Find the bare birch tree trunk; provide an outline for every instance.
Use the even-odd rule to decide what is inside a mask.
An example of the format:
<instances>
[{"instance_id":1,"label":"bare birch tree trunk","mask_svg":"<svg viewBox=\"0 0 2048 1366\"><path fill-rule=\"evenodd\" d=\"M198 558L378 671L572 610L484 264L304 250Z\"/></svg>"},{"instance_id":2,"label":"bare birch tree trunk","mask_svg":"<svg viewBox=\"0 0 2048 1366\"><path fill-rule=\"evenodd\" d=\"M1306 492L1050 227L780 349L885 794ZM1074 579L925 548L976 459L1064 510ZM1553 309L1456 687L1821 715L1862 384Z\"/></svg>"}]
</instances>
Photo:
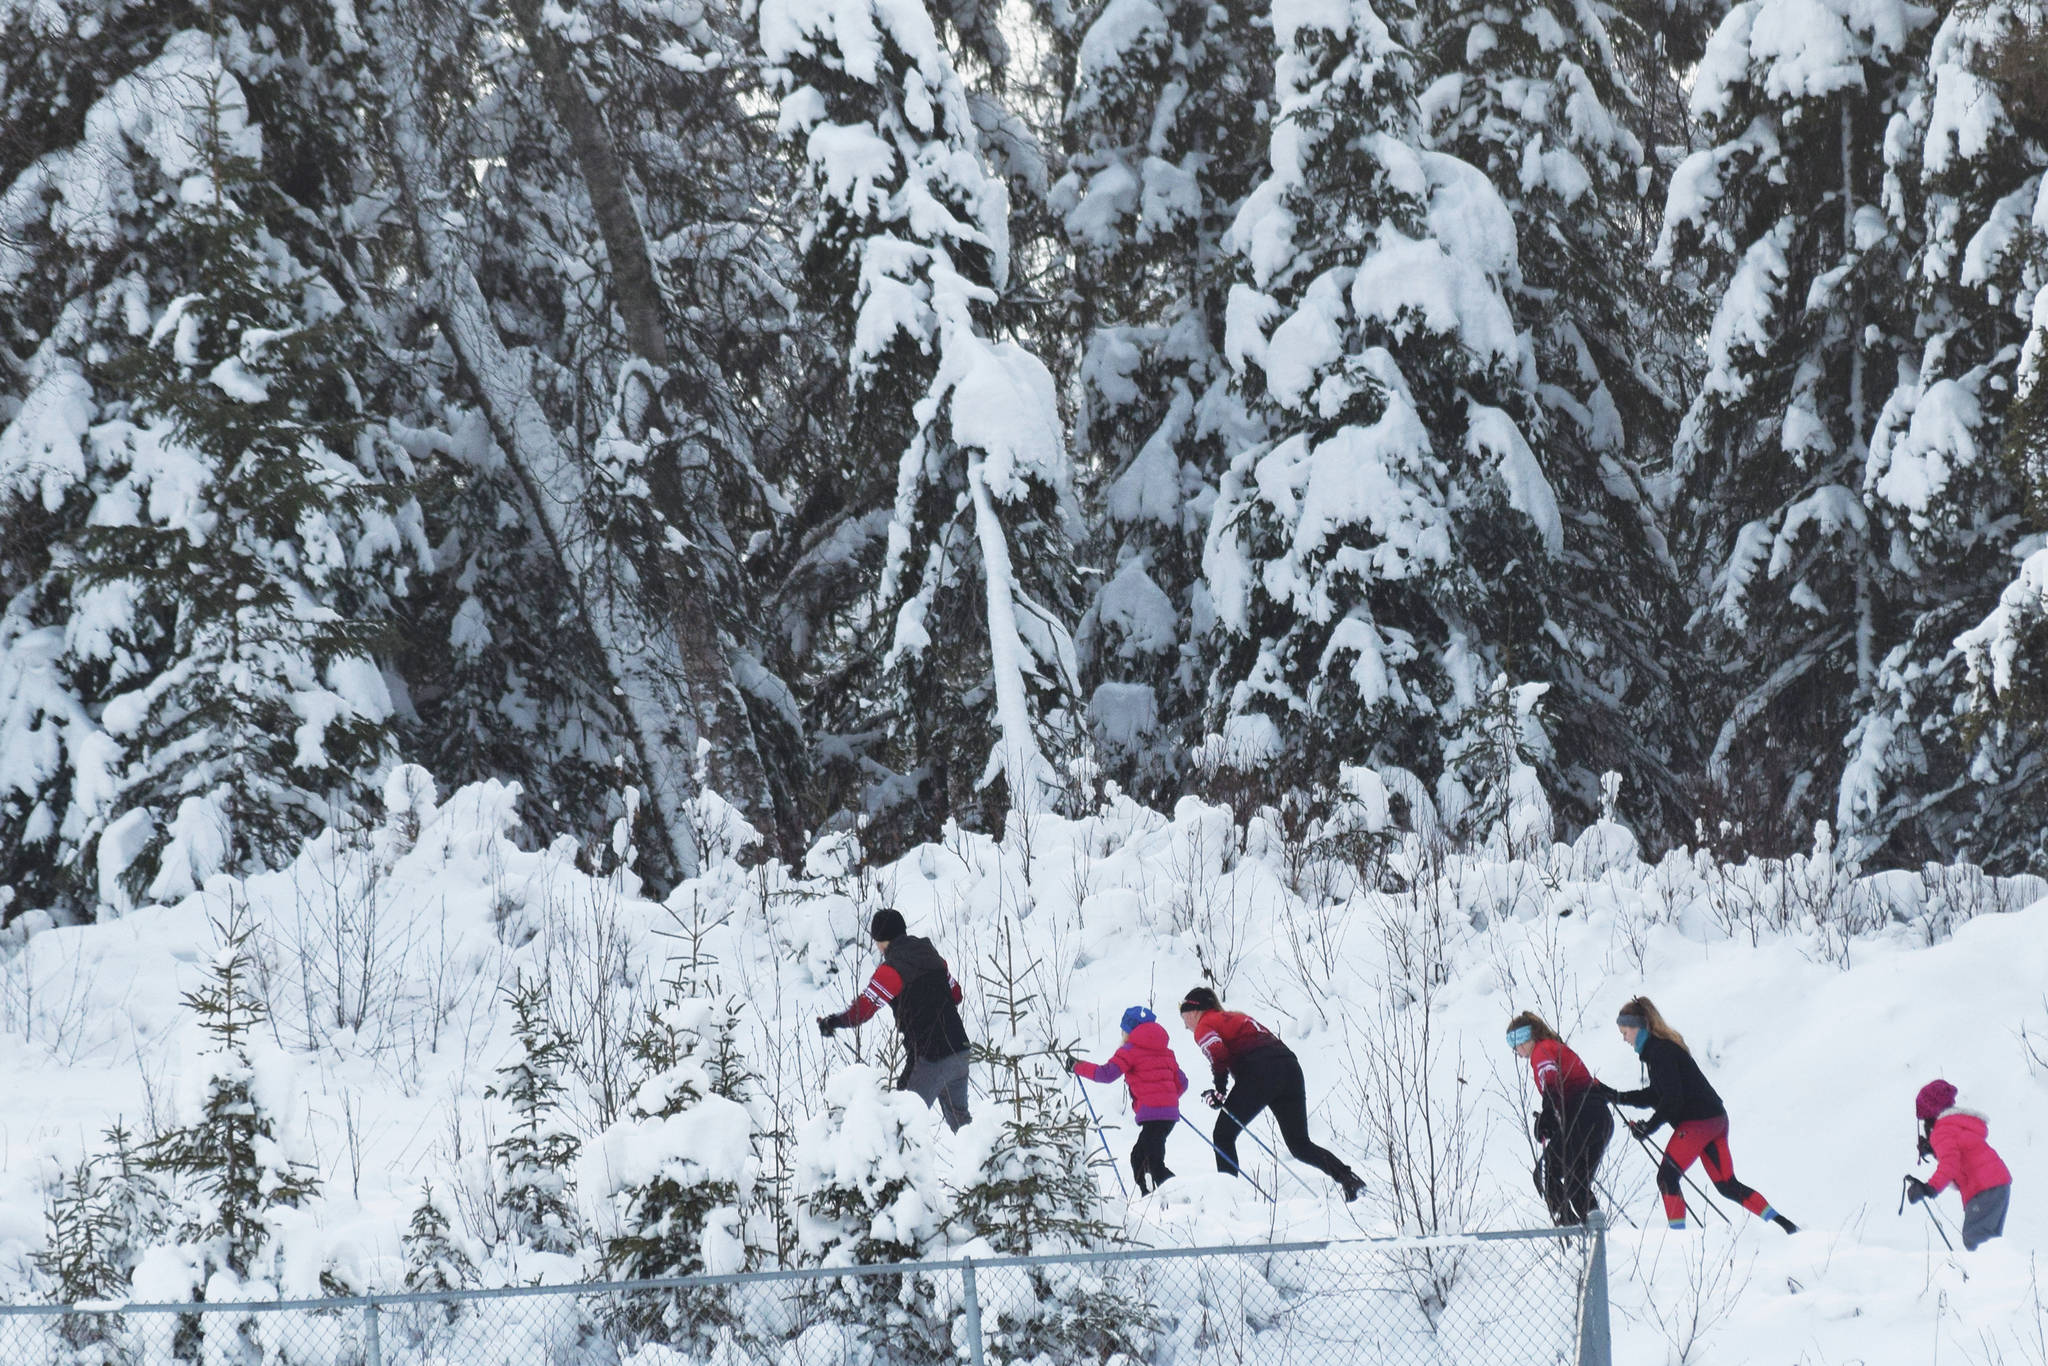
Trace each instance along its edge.
<instances>
[{"instance_id":1,"label":"bare birch tree trunk","mask_svg":"<svg viewBox=\"0 0 2048 1366\"><path fill-rule=\"evenodd\" d=\"M686 877L698 869L697 839L690 809L696 792L692 766L698 732L684 659L668 623L651 620L642 607L638 572L592 522L589 511L597 503L592 469L565 448L534 393L530 358L504 344L455 219L442 206L447 197L438 159L418 109L422 95L405 35L394 31L388 14L378 16L376 46L388 102L386 133L405 211L416 233L423 285L458 360L473 378L491 430L522 484L551 550L564 567L583 617L609 669L654 816L677 870Z\"/></svg>"},{"instance_id":2,"label":"bare birch tree trunk","mask_svg":"<svg viewBox=\"0 0 2048 1366\"><path fill-rule=\"evenodd\" d=\"M667 309L647 246L645 231L612 136L558 36L543 24L540 0L506 0L508 8L539 71L548 104L566 134L612 269L613 296L634 354L660 373L668 367ZM728 643L717 622L708 584L702 583L668 594L662 613L670 618L691 695L697 733L709 742L708 775L712 786L772 838L777 832L773 800L744 695L733 676ZM674 506L659 509L674 523L701 530L716 546L729 544L718 515L717 491L711 471L678 469Z\"/></svg>"}]
</instances>

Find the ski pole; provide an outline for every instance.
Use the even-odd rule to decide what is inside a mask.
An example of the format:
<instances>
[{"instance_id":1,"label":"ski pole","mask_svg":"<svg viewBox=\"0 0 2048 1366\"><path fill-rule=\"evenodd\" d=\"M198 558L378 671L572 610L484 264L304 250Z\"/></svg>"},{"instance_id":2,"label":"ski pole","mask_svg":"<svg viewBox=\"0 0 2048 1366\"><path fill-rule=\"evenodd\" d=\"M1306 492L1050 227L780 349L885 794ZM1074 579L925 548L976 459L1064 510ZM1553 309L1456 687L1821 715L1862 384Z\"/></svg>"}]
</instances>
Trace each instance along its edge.
<instances>
[{"instance_id":1,"label":"ski pole","mask_svg":"<svg viewBox=\"0 0 2048 1366\"><path fill-rule=\"evenodd\" d=\"M1232 1173L1245 1179L1259 1194L1270 1202L1274 1200L1274 1196L1267 1194L1251 1175L1245 1171L1232 1155L1226 1153L1204 1132L1183 1114L1176 1117L1199 1137L1217 1156L1230 1164Z\"/></svg>"},{"instance_id":2,"label":"ski pole","mask_svg":"<svg viewBox=\"0 0 2048 1366\"><path fill-rule=\"evenodd\" d=\"M1128 1201L1129 1192L1122 1179L1120 1170L1106 1140L1106 1135L1085 1086L1078 1074L1070 1073L1082 1095L1106 1157L1119 1186L1120 1194Z\"/></svg>"},{"instance_id":3,"label":"ski pole","mask_svg":"<svg viewBox=\"0 0 2048 1366\"><path fill-rule=\"evenodd\" d=\"M1680 1177L1683 1184L1691 1189L1702 1201L1703 1206L1710 1208L1727 1224L1732 1224L1732 1220L1717 1204L1709 1199L1706 1193L1688 1171L1681 1170ZM1637 1140L1654 1162L1661 1166L1667 1157L1657 1152L1646 1140L1637 1134ZM1625 1128L1630 1122L1617 1114L1617 1118L1621 1118ZM1630 1128L1631 1135L1635 1135L1635 1130ZM1687 1208L1690 1213L1690 1205L1687 1201Z\"/></svg>"},{"instance_id":4,"label":"ski pole","mask_svg":"<svg viewBox=\"0 0 2048 1366\"><path fill-rule=\"evenodd\" d=\"M1637 1132L1628 1120L1617 1112L1616 1117L1656 1165L1660 1167L1667 1160L1665 1155L1657 1152L1643 1136ZM1680 1179L1684 1186L1689 1186L1702 1201L1703 1205L1712 1209L1727 1223L1733 1224L1731 1219L1716 1205L1708 1199L1705 1193L1691 1177L1689 1173L1681 1170ZM1691 1217L1698 1218L1680 1190L1681 1199Z\"/></svg>"},{"instance_id":5,"label":"ski pole","mask_svg":"<svg viewBox=\"0 0 2048 1366\"><path fill-rule=\"evenodd\" d=\"M1251 1131L1246 1121L1240 1120L1225 1107L1219 1107L1220 1112L1229 1115L1237 1125L1240 1133L1251 1138L1265 1153L1275 1161L1277 1166L1295 1177L1311 1194L1319 1197L1322 1193L1286 1162L1282 1161L1276 1151Z\"/></svg>"},{"instance_id":6,"label":"ski pole","mask_svg":"<svg viewBox=\"0 0 2048 1366\"><path fill-rule=\"evenodd\" d=\"M1596 1180L1594 1184L1602 1199L1605 1203L1604 1207L1616 1213L1633 1228L1641 1227L1628 1212L1625 1204L1615 1199L1610 1188L1605 1184Z\"/></svg>"},{"instance_id":7,"label":"ski pole","mask_svg":"<svg viewBox=\"0 0 2048 1366\"><path fill-rule=\"evenodd\" d=\"M1943 1223L1933 1209L1922 1200L1917 1202L1925 1209L1948 1251L1953 1254L1955 1249L1946 1232ZM1902 1215L1908 1195L1916 1178L1909 1175L1902 1179L1900 1208L1898 1212Z\"/></svg>"}]
</instances>

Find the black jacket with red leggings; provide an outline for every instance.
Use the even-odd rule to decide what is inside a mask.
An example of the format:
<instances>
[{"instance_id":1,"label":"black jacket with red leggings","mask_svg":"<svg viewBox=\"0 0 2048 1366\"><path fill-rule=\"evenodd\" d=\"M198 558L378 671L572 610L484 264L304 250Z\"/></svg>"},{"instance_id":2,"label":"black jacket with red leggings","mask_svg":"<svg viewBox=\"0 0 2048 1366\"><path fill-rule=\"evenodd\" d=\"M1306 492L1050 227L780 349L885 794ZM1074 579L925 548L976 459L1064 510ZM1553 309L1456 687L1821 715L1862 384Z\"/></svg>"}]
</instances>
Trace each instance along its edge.
<instances>
[{"instance_id":1,"label":"black jacket with red leggings","mask_svg":"<svg viewBox=\"0 0 2048 1366\"><path fill-rule=\"evenodd\" d=\"M1727 1117L1724 1104L1689 1052L1682 1045L1653 1034L1644 1044L1639 1056L1649 1076L1646 1087L1613 1095L1615 1103L1638 1108L1651 1107L1653 1111L1643 1126L1650 1133L1667 1124L1674 1126L1692 1121Z\"/></svg>"},{"instance_id":2,"label":"black jacket with red leggings","mask_svg":"<svg viewBox=\"0 0 2048 1366\"><path fill-rule=\"evenodd\" d=\"M1792 1232L1797 1226L1776 1211L1762 1195L1736 1178L1728 1140L1729 1124L1725 1106L1686 1048L1662 1036L1652 1035L1641 1045L1640 1056L1649 1076L1645 1087L1611 1096L1617 1104L1654 1108L1640 1131L1647 1134L1668 1123L1674 1129L1659 1166L1657 1181L1668 1218L1674 1227L1683 1227L1687 1210L1682 1193L1682 1173L1695 1161L1702 1162L1716 1190L1724 1197Z\"/></svg>"}]
</instances>

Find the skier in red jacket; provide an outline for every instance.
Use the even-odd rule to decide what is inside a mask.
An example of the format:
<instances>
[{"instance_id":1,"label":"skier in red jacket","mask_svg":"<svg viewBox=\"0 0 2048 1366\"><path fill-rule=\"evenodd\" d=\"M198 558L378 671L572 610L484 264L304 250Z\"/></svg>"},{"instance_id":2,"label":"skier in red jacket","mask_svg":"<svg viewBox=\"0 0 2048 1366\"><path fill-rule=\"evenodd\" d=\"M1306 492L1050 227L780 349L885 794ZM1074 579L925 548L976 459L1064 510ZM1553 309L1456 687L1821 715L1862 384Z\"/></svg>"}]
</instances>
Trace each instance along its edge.
<instances>
[{"instance_id":1,"label":"skier in red jacket","mask_svg":"<svg viewBox=\"0 0 2048 1366\"><path fill-rule=\"evenodd\" d=\"M1148 1006L1132 1006L1123 1013L1120 1024L1125 1040L1105 1065L1069 1058L1067 1069L1084 1080L1107 1084L1123 1079L1131 1092L1139 1136L1129 1155L1132 1169L1140 1193L1155 1190L1174 1175L1165 1165L1165 1142L1180 1116L1178 1099L1187 1089L1189 1080L1176 1061L1166 1032Z\"/></svg>"},{"instance_id":2,"label":"skier in red jacket","mask_svg":"<svg viewBox=\"0 0 2048 1366\"><path fill-rule=\"evenodd\" d=\"M911 1090L929 1106L936 1102L948 1127L956 1131L969 1121L969 1041L958 1009L963 992L929 939L908 935L904 917L891 907L873 915L869 933L884 957L862 992L846 1010L816 1019L821 1036L830 1037L837 1029L858 1027L885 1006L892 1010L905 1052L905 1068L897 1080L897 1090Z\"/></svg>"},{"instance_id":3,"label":"skier in red jacket","mask_svg":"<svg viewBox=\"0 0 2048 1366\"><path fill-rule=\"evenodd\" d=\"M1916 1203L1955 1185L1964 1203L1963 1244L1970 1251L1989 1239L2001 1235L2008 1207L2011 1176L2003 1161L1988 1143L1988 1120L1982 1114L1955 1106L1957 1091L1953 1085L1939 1078L1922 1088L1916 1098L1916 1115L1922 1125L1921 1154L1937 1158L1937 1167L1928 1182L1907 1176L1907 1198Z\"/></svg>"},{"instance_id":4,"label":"skier in red jacket","mask_svg":"<svg viewBox=\"0 0 2048 1366\"><path fill-rule=\"evenodd\" d=\"M1524 1011L1510 1020L1506 1038L1516 1054L1528 1060L1542 1105L1535 1117L1535 1138L1544 1145L1539 1163L1540 1185L1554 1225L1580 1225L1597 1205L1592 1182L1613 1132L1613 1119L1593 1075L1583 1062L1537 1014Z\"/></svg>"},{"instance_id":5,"label":"skier in red jacket","mask_svg":"<svg viewBox=\"0 0 2048 1366\"><path fill-rule=\"evenodd\" d=\"M1291 1156L1325 1172L1341 1185L1346 1202L1356 1200L1365 1182L1339 1158L1314 1143L1308 1133L1305 1082L1297 1057L1270 1030L1247 1015L1223 1010L1220 1000L1212 988L1199 986L1188 991L1180 1006L1181 1017L1212 1066L1214 1085L1203 1097L1213 1107L1221 1109L1213 1135L1219 1172L1238 1174L1235 1144L1238 1132L1262 1110L1271 1108Z\"/></svg>"}]
</instances>

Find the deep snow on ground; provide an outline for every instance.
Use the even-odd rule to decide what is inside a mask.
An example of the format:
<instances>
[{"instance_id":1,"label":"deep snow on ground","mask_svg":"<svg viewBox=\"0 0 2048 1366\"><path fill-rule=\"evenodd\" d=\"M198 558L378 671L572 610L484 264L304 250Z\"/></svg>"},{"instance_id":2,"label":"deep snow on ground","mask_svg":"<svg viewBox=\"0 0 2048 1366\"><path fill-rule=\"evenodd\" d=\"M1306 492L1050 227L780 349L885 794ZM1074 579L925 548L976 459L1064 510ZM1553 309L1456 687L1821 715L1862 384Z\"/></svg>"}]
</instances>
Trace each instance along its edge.
<instances>
[{"instance_id":1,"label":"deep snow on ground","mask_svg":"<svg viewBox=\"0 0 2048 1366\"><path fill-rule=\"evenodd\" d=\"M1368 1197L1348 1208L1313 1170L1253 1165L1278 1206L1219 1176L1196 1134L1176 1130L1168 1162L1188 1179L1126 1204L1105 1167L1110 1217L1139 1243L1190 1244L1432 1231L1393 1216L1383 1099L1434 1107L1435 1132L1462 1106L1466 1173L1445 1196L1441 1229L1533 1227L1545 1218L1529 1179L1527 1072L1501 1039L1513 1011L1536 1008L1614 1085L1636 1085L1637 1065L1610 1023L1620 1001L1646 990L1685 1036L1730 1107L1736 1171L1804 1227L1790 1238L1730 1206L1683 1233L1663 1228L1647 1157L1619 1132L1602 1177L1621 1205L1610 1247L1617 1362L2048 1362L2034 1263L2044 1226L2033 1177L2048 1156L2048 889L2031 879L1997 883L1957 868L1852 880L1826 856L1732 867L1680 853L1646 865L1619 824L1598 825L1576 844L1447 856L1411 834L1366 876L1190 799L1168 816L1110 799L1094 817L1015 820L1002 841L961 833L882 868L863 867L844 836L826 841L797 869L739 866L711 804L708 872L659 904L640 898L631 873L589 877L569 844L520 848L507 788L473 785L435 805L413 770L384 829L314 842L294 866L84 928L16 928L1 973L0 1274L13 1298L39 1294L27 1258L44 1243L44 1186L117 1116L142 1132L185 1114L205 1074L191 1017L179 1004L217 948L216 921L239 912L257 929L273 1014L257 1063L264 1094L283 1114L285 1143L320 1169L326 1193L291 1234L285 1293L314 1293L323 1262L381 1289L403 1276L401 1233L424 1180L447 1192L476 1236L487 1144L505 1115L483 1092L512 1053L503 991L515 976L547 976L552 1007L577 1026L586 1061L574 1105L587 1135L599 1129L606 1045L676 972L746 1003L742 1039L764 1100L801 1123L835 1069L885 1057L887 1020L822 1041L811 1018L845 1006L874 963L862 930L874 908L893 903L948 956L968 990L969 1029L979 1038L1008 1036L990 1004L1007 969L1032 991L1015 1045L1068 1044L1105 1058L1126 1005L1154 1005L1199 1092L1207 1074L1170 1007L1205 974L1296 1048L1309 1078L1313 1132L1369 1178ZM1914 1170L1913 1092L1939 1074L1991 1119L1991 1137L2017 1178L2007 1237L1968 1257L1947 1255L1921 1210L1896 1214L1900 1174ZM1121 1087L1092 1089L1120 1165L1133 1134ZM595 1263L528 1256L494 1277L570 1279ZM606 1147L587 1142L580 1190L597 1228ZM1388 1059L1428 1020L1431 1050L1406 1068ZM1937 1207L1953 1233L1959 1206L1952 1192ZM1421 1126L1394 1117L1412 1148Z\"/></svg>"}]
</instances>

